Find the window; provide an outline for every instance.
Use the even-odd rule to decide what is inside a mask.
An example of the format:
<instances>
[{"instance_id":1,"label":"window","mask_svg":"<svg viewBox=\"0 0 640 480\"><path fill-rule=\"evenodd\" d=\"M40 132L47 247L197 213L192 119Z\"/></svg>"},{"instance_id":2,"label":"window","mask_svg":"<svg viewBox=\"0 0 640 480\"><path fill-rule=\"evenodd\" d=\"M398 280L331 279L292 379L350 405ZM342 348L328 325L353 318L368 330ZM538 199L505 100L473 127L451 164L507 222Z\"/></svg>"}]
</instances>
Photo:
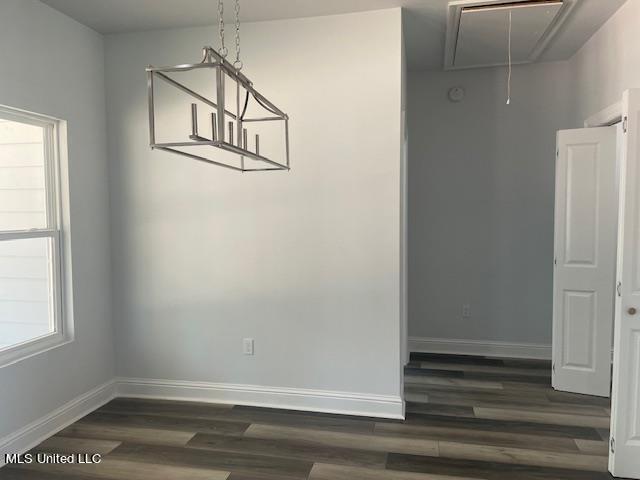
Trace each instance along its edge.
<instances>
[{"instance_id":1,"label":"window","mask_svg":"<svg viewBox=\"0 0 640 480\"><path fill-rule=\"evenodd\" d=\"M62 241L59 181L58 121L37 115L30 114L0 106L0 366L7 364L64 342L70 339L70 327L63 320L62 283Z\"/></svg>"}]
</instances>

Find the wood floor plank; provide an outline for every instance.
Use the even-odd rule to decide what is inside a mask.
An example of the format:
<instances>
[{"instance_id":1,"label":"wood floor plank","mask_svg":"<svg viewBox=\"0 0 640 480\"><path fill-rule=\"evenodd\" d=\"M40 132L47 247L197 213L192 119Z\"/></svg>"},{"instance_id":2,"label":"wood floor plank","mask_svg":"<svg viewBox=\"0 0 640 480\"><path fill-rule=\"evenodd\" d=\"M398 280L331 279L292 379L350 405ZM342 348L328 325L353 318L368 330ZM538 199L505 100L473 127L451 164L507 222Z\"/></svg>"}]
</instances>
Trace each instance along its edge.
<instances>
[{"instance_id":1,"label":"wood floor plank","mask_svg":"<svg viewBox=\"0 0 640 480\"><path fill-rule=\"evenodd\" d=\"M306 418L310 417L343 423L347 422L351 424L362 426L368 428L372 422L379 421L380 417L376 417L357 415L352 415L337 413L318 412L307 410L296 410L276 408L271 408L243 405L237 405L231 410L235 414L249 414L253 413L262 414L274 414L285 415L291 417ZM389 421L399 422L399 419L389 419Z\"/></svg>"},{"instance_id":2,"label":"wood floor plank","mask_svg":"<svg viewBox=\"0 0 640 480\"><path fill-rule=\"evenodd\" d=\"M443 369L432 369L421 367L414 367L407 365L404 369L405 376L410 375L441 377L460 378L464 378L465 372L461 370Z\"/></svg>"},{"instance_id":3,"label":"wood floor plank","mask_svg":"<svg viewBox=\"0 0 640 480\"><path fill-rule=\"evenodd\" d=\"M0 469L0 480L66 480L71 477L63 473L55 473L36 470L30 470L19 466L7 465ZM74 475L72 480L94 480L96 479L85 475Z\"/></svg>"},{"instance_id":4,"label":"wood floor plank","mask_svg":"<svg viewBox=\"0 0 640 480\"><path fill-rule=\"evenodd\" d=\"M364 468L352 467L348 467L328 464L316 463L313 467L309 476L309 480L470 480L472 477L455 477L446 475L424 474L387 470L376 470ZM473 477L474 480L479 477Z\"/></svg>"},{"instance_id":5,"label":"wood floor plank","mask_svg":"<svg viewBox=\"0 0 640 480\"><path fill-rule=\"evenodd\" d=\"M66 428L59 433L66 437L96 439L159 445L163 445L184 446L194 436L196 432L188 432L129 426L123 425L115 425L84 423L78 422Z\"/></svg>"},{"instance_id":6,"label":"wood floor plank","mask_svg":"<svg viewBox=\"0 0 640 480\"><path fill-rule=\"evenodd\" d=\"M24 465L23 469L39 473L62 475L66 478L77 480L78 477L91 479L118 480L203 480L225 480L230 476L229 472L210 469L196 468L185 466L177 466L121 460L105 457L100 464L39 464L35 463Z\"/></svg>"},{"instance_id":7,"label":"wood floor plank","mask_svg":"<svg viewBox=\"0 0 640 480\"><path fill-rule=\"evenodd\" d=\"M440 404L473 407L483 407L490 408L495 407L513 409L524 407L528 410L549 412L591 415L608 417L608 415L603 407L595 405L582 405L549 401L545 394L529 394L515 393L507 390L495 391L481 391L465 389L461 390L448 387L421 386L407 385L407 392L425 394L428 402Z\"/></svg>"},{"instance_id":8,"label":"wood floor plank","mask_svg":"<svg viewBox=\"0 0 640 480\"><path fill-rule=\"evenodd\" d=\"M502 383L519 385L520 384L526 384L530 387L536 387L542 386L551 387L551 375L534 375L507 373L471 372L464 372L464 379L473 379L485 381L498 381Z\"/></svg>"},{"instance_id":9,"label":"wood floor plank","mask_svg":"<svg viewBox=\"0 0 640 480\"><path fill-rule=\"evenodd\" d=\"M589 455L551 451L544 451L525 448L499 447L487 445L469 444L441 441L439 445L440 456L448 458L485 461L483 462L496 462L523 465L528 465L592 471L606 472L608 467L608 458Z\"/></svg>"},{"instance_id":10,"label":"wood floor plank","mask_svg":"<svg viewBox=\"0 0 640 480\"><path fill-rule=\"evenodd\" d=\"M214 434L239 435L243 433L250 424L246 422L230 421L219 419L214 419L194 418L137 414L133 415L129 414L122 414L100 411L88 415L79 421L79 423L102 424L110 426L129 426L183 432L194 434L197 432Z\"/></svg>"},{"instance_id":11,"label":"wood floor plank","mask_svg":"<svg viewBox=\"0 0 640 480\"><path fill-rule=\"evenodd\" d=\"M471 460L464 460L441 457L427 457L398 454L389 454L386 469L419 473L425 473L466 477L491 480L608 480L612 478L609 473L569 469L565 469L508 463L490 462Z\"/></svg>"},{"instance_id":12,"label":"wood floor plank","mask_svg":"<svg viewBox=\"0 0 640 480\"><path fill-rule=\"evenodd\" d=\"M281 480L281 477L273 474L259 473L236 472L232 472L230 476L229 476L227 480Z\"/></svg>"},{"instance_id":13,"label":"wood floor plank","mask_svg":"<svg viewBox=\"0 0 640 480\"><path fill-rule=\"evenodd\" d=\"M534 405L538 404L543 405L551 403L544 391L534 392L529 392L525 395L521 392L499 389L484 389L472 388L450 385L420 384L405 384L405 388L406 392L427 394L433 403L439 403L463 405L474 406L474 402L500 402L527 405ZM434 399L448 399L443 402Z\"/></svg>"},{"instance_id":14,"label":"wood floor plank","mask_svg":"<svg viewBox=\"0 0 640 480\"><path fill-rule=\"evenodd\" d=\"M505 379L502 383L503 383L503 388L508 391L513 391L514 393L518 393L525 394L534 391L540 393L545 393L549 391L552 387L550 381L540 382L526 382L510 380Z\"/></svg>"},{"instance_id":15,"label":"wood floor plank","mask_svg":"<svg viewBox=\"0 0 640 480\"><path fill-rule=\"evenodd\" d=\"M316 414L308 412L291 412L287 413L280 410L251 408L244 407L242 408L235 408L226 416L227 420L244 422L296 427L313 428L324 430L338 431L356 433L369 433L373 432L375 420L363 417L359 418L336 415Z\"/></svg>"},{"instance_id":16,"label":"wood floor plank","mask_svg":"<svg viewBox=\"0 0 640 480\"><path fill-rule=\"evenodd\" d=\"M550 378L551 376L550 371L542 369L535 369L519 367L512 367L476 364L470 364L452 363L437 361L423 361L411 366L418 368L436 370L450 370L466 372L478 372L502 374L512 374Z\"/></svg>"},{"instance_id":17,"label":"wood floor plank","mask_svg":"<svg viewBox=\"0 0 640 480\"><path fill-rule=\"evenodd\" d=\"M499 446L506 446L554 451L575 452L579 451L572 438L508 433L499 430L499 428L492 430L477 430L461 428L453 428L425 426L378 424L376 428L376 435L389 435L404 438L430 439L440 441L456 441L462 443Z\"/></svg>"},{"instance_id":18,"label":"wood floor plank","mask_svg":"<svg viewBox=\"0 0 640 480\"><path fill-rule=\"evenodd\" d=\"M551 414L566 414L586 416L591 416L609 418L610 416L603 407L592 405L573 405L553 402L537 404L513 406L506 402L491 406L486 405L491 402L480 402L476 407L494 408L493 407L502 409L525 410L531 412L537 412Z\"/></svg>"},{"instance_id":19,"label":"wood floor plank","mask_svg":"<svg viewBox=\"0 0 640 480\"><path fill-rule=\"evenodd\" d=\"M541 369L550 372L552 368L552 360L532 359L521 359L503 358L502 360L503 364L507 367L520 367L530 369Z\"/></svg>"},{"instance_id":20,"label":"wood floor plank","mask_svg":"<svg viewBox=\"0 0 640 480\"><path fill-rule=\"evenodd\" d=\"M571 439L578 438L596 440L600 438L596 429L591 427L573 426L557 424L546 424L521 420L501 420L481 418L469 418L449 417L437 415L427 415L407 412L404 425L411 425L457 429L487 431L500 431L509 434L521 434L565 438Z\"/></svg>"},{"instance_id":21,"label":"wood floor plank","mask_svg":"<svg viewBox=\"0 0 640 480\"><path fill-rule=\"evenodd\" d=\"M321 462L344 465L361 466L372 468L384 468L386 461L386 452L374 451L356 448L346 448L334 445L323 445L313 441L288 438L275 439L271 438L237 437L221 436L206 434L198 434L188 442L187 448L192 448L225 452L242 453L299 459L314 462Z\"/></svg>"},{"instance_id":22,"label":"wood floor plank","mask_svg":"<svg viewBox=\"0 0 640 480\"><path fill-rule=\"evenodd\" d=\"M429 402L429 398L428 394L424 393L418 393L409 391L405 391L405 401L409 402L420 403L427 403Z\"/></svg>"},{"instance_id":23,"label":"wood floor plank","mask_svg":"<svg viewBox=\"0 0 640 480\"><path fill-rule=\"evenodd\" d=\"M443 361L447 363L460 364L490 365L497 366L503 366L505 362L501 359L482 357L478 356L458 355L442 354L424 353L412 352L410 355L410 361Z\"/></svg>"},{"instance_id":24,"label":"wood floor plank","mask_svg":"<svg viewBox=\"0 0 640 480\"><path fill-rule=\"evenodd\" d=\"M452 416L472 418L476 416L472 407L430 403L418 403L409 401L405 401L405 406L406 412L436 415Z\"/></svg>"},{"instance_id":25,"label":"wood floor plank","mask_svg":"<svg viewBox=\"0 0 640 480\"><path fill-rule=\"evenodd\" d=\"M67 437L60 435L56 435L40 443L36 448L37 451L51 453L74 454L92 454L96 453L104 456L120 445L121 441L85 438L77 438Z\"/></svg>"},{"instance_id":26,"label":"wood floor plank","mask_svg":"<svg viewBox=\"0 0 640 480\"><path fill-rule=\"evenodd\" d=\"M255 422L270 423L284 425L297 425L314 426L325 429L340 431L369 432L373 431L373 422L381 420L372 418L302 411L240 406L223 406L223 410L218 409L219 405L214 405L212 410L209 404L196 404L196 409L191 413L188 407L188 402L180 402L180 408L174 408L165 404L160 407L146 407L147 399L133 399L127 398L125 402L114 401L97 410L97 413L128 415L158 416L162 417L208 419L214 421L238 422L247 424Z\"/></svg>"},{"instance_id":27,"label":"wood floor plank","mask_svg":"<svg viewBox=\"0 0 640 480\"><path fill-rule=\"evenodd\" d=\"M410 376L446 377L455 378L463 378L465 379L500 383L507 382L518 384L527 383L525 384L541 384L551 386L551 375L531 375L500 372L495 372L473 371L437 369L405 367L405 375ZM543 372L541 369L537 372ZM536 386L530 385L531 388Z\"/></svg>"},{"instance_id":28,"label":"wood floor plank","mask_svg":"<svg viewBox=\"0 0 640 480\"><path fill-rule=\"evenodd\" d=\"M464 371L460 370L450 370L439 368L434 369L419 367L412 367L411 365L407 365L404 369L405 376L418 376L458 378L464 378Z\"/></svg>"},{"instance_id":29,"label":"wood floor plank","mask_svg":"<svg viewBox=\"0 0 640 480\"><path fill-rule=\"evenodd\" d=\"M550 412L539 412L522 409L517 409L475 407L474 411L477 418L513 421L517 420L535 423L551 424L586 427L600 428L604 428L610 425L610 419L606 416L578 415L554 413Z\"/></svg>"},{"instance_id":30,"label":"wood floor plank","mask_svg":"<svg viewBox=\"0 0 640 480\"><path fill-rule=\"evenodd\" d=\"M545 394L550 401L561 403L565 403L581 405L595 405L605 407L610 407L610 398L593 396L557 391L550 389Z\"/></svg>"},{"instance_id":31,"label":"wood floor plank","mask_svg":"<svg viewBox=\"0 0 640 480\"><path fill-rule=\"evenodd\" d=\"M245 436L255 438L278 440L284 440L288 439L308 442L312 444L326 446L336 446L342 448L354 448L382 452L392 452L434 456L438 454L438 448L437 441L412 437L400 437L391 435L385 436L358 434L311 429L253 424L245 431Z\"/></svg>"},{"instance_id":32,"label":"wood floor plank","mask_svg":"<svg viewBox=\"0 0 640 480\"><path fill-rule=\"evenodd\" d=\"M576 444L579 450L584 453L592 455L598 455L607 457L609 453L609 446L607 441L595 441L591 440L575 439Z\"/></svg>"},{"instance_id":33,"label":"wood floor plank","mask_svg":"<svg viewBox=\"0 0 640 480\"><path fill-rule=\"evenodd\" d=\"M598 428L597 431L599 435L602 440L608 443L610 440L610 429L608 428Z\"/></svg>"},{"instance_id":34,"label":"wood floor plank","mask_svg":"<svg viewBox=\"0 0 640 480\"><path fill-rule=\"evenodd\" d=\"M432 385L457 386L484 389L501 390L504 388L501 382L491 381L474 380L462 378L456 378L440 377L416 375L405 375L405 384Z\"/></svg>"},{"instance_id":35,"label":"wood floor plank","mask_svg":"<svg viewBox=\"0 0 640 480\"><path fill-rule=\"evenodd\" d=\"M161 465L184 466L230 472L241 472L249 474L278 476L283 480L303 480L307 478L313 464L312 462L294 459L241 453L223 452L166 446L128 444L124 443L109 454L109 458L130 461L151 463Z\"/></svg>"},{"instance_id":36,"label":"wood floor plank","mask_svg":"<svg viewBox=\"0 0 640 480\"><path fill-rule=\"evenodd\" d=\"M428 403L445 404L469 407L488 408L501 408L513 410L520 410L522 409L534 412L565 414L576 414L593 416L608 417L602 407L586 405L574 406L548 402L538 402L527 397L515 401L508 397L494 398L482 397L478 395L473 396L463 395L432 393L428 395L429 399Z\"/></svg>"}]
</instances>

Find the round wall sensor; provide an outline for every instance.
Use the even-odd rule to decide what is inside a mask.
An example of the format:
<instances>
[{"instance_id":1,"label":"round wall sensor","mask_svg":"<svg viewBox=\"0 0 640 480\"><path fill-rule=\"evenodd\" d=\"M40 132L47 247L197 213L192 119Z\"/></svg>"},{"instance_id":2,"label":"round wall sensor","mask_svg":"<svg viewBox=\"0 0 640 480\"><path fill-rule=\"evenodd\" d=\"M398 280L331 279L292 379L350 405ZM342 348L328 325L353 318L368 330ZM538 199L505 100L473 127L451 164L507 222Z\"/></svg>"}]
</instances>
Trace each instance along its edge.
<instances>
[{"instance_id":1,"label":"round wall sensor","mask_svg":"<svg viewBox=\"0 0 640 480\"><path fill-rule=\"evenodd\" d=\"M465 90L461 87L454 87L449 90L448 95L450 101L455 102L457 103L462 101L464 99L465 95Z\"/></svg>"}]
</instances>

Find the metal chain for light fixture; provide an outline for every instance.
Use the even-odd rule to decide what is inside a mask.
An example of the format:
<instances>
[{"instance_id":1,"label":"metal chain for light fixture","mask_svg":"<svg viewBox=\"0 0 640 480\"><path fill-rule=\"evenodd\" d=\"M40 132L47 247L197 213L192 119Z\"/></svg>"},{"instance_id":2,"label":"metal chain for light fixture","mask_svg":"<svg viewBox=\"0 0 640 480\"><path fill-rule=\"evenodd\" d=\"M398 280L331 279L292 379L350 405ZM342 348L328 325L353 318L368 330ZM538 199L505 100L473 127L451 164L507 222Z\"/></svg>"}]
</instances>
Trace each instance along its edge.
<instances>
[{"instance_id":1,"label":"metal chain for light fixture","mask_svg":"<svg viewBox=\"0 0 640 480\"><path fill-rule=\"evenodd\" d=\"M508 68L507 91L507 99L506 104L509 105L511 104L511 97L512 75L512 21L512 12L513 11L509 10L508 23Z\"/></svg>"},{"instance_id":2,"label":"metal chain for light fixture","mask_svg":"<svg viewBox=\"0 0 640 480\"><path fill-rule=\"evenodd\" d=\"M228 54L228 50L225 45L225 36L224 13L224 0L218 0L218 6L219 28L220 47L219 52L225 59Z\"/></svg>"},{"instance_id":3,"label":"metal chain for light fixture","mask_svg":"<svg viewBox=\"0 0 640 480\"><path fill-rule=\"evenodd\" d=\"M234 67L239 71L242 69L243 65L242 61L240 59L240 20L239 16L240 12L240 0L235 0L235 19L236 33L235 37L236 51L236 58L234 63Z\"/></svg>"}]
</instances>

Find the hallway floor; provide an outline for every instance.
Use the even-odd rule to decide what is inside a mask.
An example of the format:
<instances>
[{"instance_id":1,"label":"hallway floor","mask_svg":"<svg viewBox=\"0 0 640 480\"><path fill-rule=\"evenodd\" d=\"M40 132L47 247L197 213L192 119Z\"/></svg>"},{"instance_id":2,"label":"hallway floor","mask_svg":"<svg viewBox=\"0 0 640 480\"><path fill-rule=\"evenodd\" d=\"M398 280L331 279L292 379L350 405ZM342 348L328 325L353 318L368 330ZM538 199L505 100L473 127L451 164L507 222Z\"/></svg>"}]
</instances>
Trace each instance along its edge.
<instances>
[{"instance_id":1,"label":"hallway floor","mask_svg":"<svg viewBox=\"0 0 640 480\"><path fill-rule=\"evenodd\" d=\"M405 373L407 409L406 421L397 421L238 406L121 398L113 401L40 444L33 452L74 453L101 453L104 457L99 465L37 465L8 466L0 469L0 479L47 480L75 479L178 480L302 480L437 480L470 479L503 480L580 479L591 480L612 479L607 472L607 442L610 410L608 399L561 393L550 389L550 362L420 354L413 354Z\"/></svg>"}]
</instances>

